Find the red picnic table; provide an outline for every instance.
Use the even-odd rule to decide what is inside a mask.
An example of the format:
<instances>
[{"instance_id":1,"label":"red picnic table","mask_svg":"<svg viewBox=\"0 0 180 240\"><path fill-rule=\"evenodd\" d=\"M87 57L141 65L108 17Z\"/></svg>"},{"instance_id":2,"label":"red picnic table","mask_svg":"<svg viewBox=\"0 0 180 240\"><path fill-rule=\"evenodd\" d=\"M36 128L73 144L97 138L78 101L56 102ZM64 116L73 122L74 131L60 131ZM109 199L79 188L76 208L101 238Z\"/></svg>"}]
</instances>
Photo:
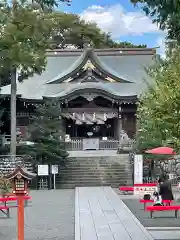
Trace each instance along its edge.
<instances>
[{"instance_id":1,"label":"red picnic table","mask_svg":"<svg viewBox=\"0 0 180 240\"><path fill-rule=\"evenodd\" d=\"M9 212L10 208L18 207L16 206L8 206L7 203L10 202L17 201L18 199L18 197L14 196L10 197L6 197L2 198L1 196L0 201L0 202L4 203L4 205L0 205L0 211L4 214L9 218L10 216L10 210ZM28 200L32 198L29 196L23 196L24 201L25 200Z\"/></svg>"}]
</instances>

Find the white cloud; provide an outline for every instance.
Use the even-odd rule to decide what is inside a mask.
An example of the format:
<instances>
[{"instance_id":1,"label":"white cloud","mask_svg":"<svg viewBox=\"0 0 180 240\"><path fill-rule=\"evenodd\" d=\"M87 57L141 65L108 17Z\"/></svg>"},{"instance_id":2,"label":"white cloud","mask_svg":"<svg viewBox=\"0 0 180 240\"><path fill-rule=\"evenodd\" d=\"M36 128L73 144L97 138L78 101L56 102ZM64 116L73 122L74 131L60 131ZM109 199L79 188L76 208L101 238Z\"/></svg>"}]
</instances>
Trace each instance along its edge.
<instances>
[{"instance_id":1,"label":"white cloud","mask_svg":"<svg viewBox=\"0 0 180 240\"><path fill-rule=\"evenodd\" d=\"M118 39L122 36L135 35L141 35L145 33L151 33L160 32L157 27L156 24L153 24L151 19L144 15L144 13L138 12L128 12L119 4L116 5L107 7L97 6L92 6L85 10L80 14L81 18L87 21L96 22L97 24L103 31L112 33L111 34L114 39Z\"/></svg>"}]
</instances>

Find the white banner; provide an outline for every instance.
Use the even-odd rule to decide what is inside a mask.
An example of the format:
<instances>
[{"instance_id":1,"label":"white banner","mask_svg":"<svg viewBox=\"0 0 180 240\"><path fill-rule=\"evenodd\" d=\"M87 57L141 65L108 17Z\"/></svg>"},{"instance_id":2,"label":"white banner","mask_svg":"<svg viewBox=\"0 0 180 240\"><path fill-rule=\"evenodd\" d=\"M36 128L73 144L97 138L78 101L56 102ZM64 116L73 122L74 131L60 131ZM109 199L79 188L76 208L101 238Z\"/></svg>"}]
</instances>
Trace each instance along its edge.
<instances>
[{"instance_id":1,"label":"white banner","mask_svg":"<svg viewBox=\"0 0 180 240\"><path fill-rule=\"evenodd\" d=\"M141 155L135 155L134 158L134 184L139 184L143 183L143 156Z\"/></svg>"},{"instance_id":2,"label":"white banner","mask_svg":"<svg viewBox=\"0 0 180 240\"><path fill-rule=\"evenodd\" d=\"M49 174L49 172L48 165L38 165L38 176L48 176Z\"/></svg>"},{"instance_id":3,"label":"white banner","mask_svg":"<svg viewBox=\"0 0 180 240\"><path fill-rule=\"evenodd\" d=\"M146 186L142 186L140 183L140 186L134 186L134 195L140 195L142 197L146 194L150 194L152 196L155 191L157 191L157 187L156 185L154 186L148 186L148 184L143 184Z\"/></svg>"}]
</instances>

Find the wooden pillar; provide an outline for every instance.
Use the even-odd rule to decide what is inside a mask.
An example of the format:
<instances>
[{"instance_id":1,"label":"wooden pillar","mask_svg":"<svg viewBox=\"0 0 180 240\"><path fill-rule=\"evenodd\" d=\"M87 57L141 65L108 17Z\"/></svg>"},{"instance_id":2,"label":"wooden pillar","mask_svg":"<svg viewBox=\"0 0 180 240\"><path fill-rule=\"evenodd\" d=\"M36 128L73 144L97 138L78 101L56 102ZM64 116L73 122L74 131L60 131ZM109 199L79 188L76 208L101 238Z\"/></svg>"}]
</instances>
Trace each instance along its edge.
<instances>
[{"instance_id":1,"label":"wooden pillar","mask_svg":"<svg viewBox=\"0 0 180 240\"><path fill-rule=\"evenodd\" d=\"M122 118L118 118L117 121L117 125L116 130L117 134L116 135L118 140L120 140L120 135L122 128Z\"/></svg>"},{"instance_id":2,"label":"wooden pillar","mask_svg":"<svg viewBox=\"0 0 180 240\"><path fill-rule=\"evenodd\" d=\"M24 240L24 201L23 196L18 196L18 202L17 200L18 204L18 240Z\"/></svg>"},{"instance_id":3,"label":"wooden pillar","mask_svg":"<svg viewBox=\"0 0 180 240\"><path fill-rule=\"evenodd\" d=\"M119 104L118 112L117 125L117 129L116 127L117 131L117 139L120 140L120 134L122 130L122 113L121 104Z\"/></svg>"}]
</instances>

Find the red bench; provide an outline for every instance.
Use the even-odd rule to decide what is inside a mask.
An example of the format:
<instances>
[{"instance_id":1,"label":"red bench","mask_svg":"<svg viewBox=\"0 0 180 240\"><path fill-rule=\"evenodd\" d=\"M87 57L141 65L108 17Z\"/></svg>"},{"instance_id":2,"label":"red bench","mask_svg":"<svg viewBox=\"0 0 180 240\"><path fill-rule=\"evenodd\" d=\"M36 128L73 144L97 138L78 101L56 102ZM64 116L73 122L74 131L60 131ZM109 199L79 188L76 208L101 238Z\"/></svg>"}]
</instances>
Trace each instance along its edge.
<instances>
[{"instance_id":1,"label":"red bench","mask_svg":"<svg viewBox=\"0 0 180 240\"><path fill-rule=\"evenodd\" d=\"M150 216L152 219L153 212L158 211L175 211L175 217L176 219L178 215L177 214L180 209L180 206L174 206L170 205L172 206L148 206L146 207L146 211L150 212Z\"/></svg>"},{"instance_id":2,"label":"red bench","mask_svg":"<svg viewBox=\"0 0 180 240\"><path fill-rule=\"evenodd\" d=\"M4 214L9 218L10 216L10 210L9 212L10 208L18 207L16 206L7 206L7 204L8 202L17 201L18 198L15 196L13 196L11 197L0 198L0 202L4 203L4 205L0 205L0 211ZM32 198L29 196L23 196L23 199L27 201L28 200ZM4 211L5 210L7 211Z\"/></svg>"},{"instance_id":3,"label":"red bench","mask_svg":"<svg viewBox=\"0 0 180 240\"><path fill-rule=\"evenodd\" d=\"M144 204L144 212L146 208L146 204L150 203L154 203L154 200L152 199L146 200L144 199L140 199L139 202ZM172 201L173 200L163 200L161 201L165 204L171 205Z\"/></svg>"},{"instance_id":4,"label":"red bench","mask_svg":"<svg viewBox=\"0 0 180 240\"><path fill-rule=\"evenodd\" d=\"M129 192L134 192L134 187L122 186L123 187L119 187L119 190L123 192L125 194L126 193L127 194Z\"/></svg>"}]
</instances>

